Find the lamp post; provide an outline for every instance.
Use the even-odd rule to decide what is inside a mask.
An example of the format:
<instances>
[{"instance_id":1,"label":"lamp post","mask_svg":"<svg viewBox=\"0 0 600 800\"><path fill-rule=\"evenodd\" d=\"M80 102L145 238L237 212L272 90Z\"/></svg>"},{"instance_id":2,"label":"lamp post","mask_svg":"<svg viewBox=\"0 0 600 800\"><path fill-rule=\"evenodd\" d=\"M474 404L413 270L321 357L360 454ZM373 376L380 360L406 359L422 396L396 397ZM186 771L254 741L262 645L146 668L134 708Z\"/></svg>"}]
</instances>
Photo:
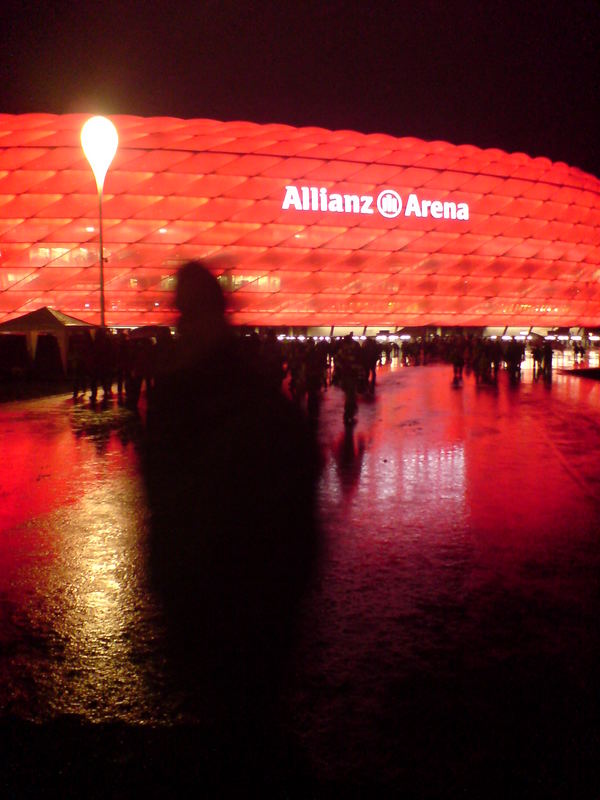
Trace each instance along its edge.
<instances>
[{"instance_id":1,"label":"lamp post","mask_svg":"<svg viewBox=\"0 0 600 800\"><path fill-rule=\"evenodd\" d=\"M105 328L104 275L102 207L103 186L106 174L116 152L118 144L118 133L113 123L105 117L96 116L87 120L81 130L81 142L84 153L90 165L96 181L99 204L99 249L101 326Z\"/></svg>"}]
</instances>

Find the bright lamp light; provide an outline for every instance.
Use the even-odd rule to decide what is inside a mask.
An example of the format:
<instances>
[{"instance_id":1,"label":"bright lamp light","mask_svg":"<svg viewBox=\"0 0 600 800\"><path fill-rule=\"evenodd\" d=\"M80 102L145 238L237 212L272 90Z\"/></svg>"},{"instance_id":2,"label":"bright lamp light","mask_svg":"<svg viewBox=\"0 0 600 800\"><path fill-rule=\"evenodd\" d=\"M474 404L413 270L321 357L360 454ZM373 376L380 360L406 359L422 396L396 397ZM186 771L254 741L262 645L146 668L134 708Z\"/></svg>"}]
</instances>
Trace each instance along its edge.
<instances>
[{"instance_id":1,"label":"bright lamp light","mask_svg":"<svg viewBox=\"0 0 600 800\"><path fill-rule=\"evenodd\" d=\"M113 123L107 118L100 116L96 116L87 120L81 130L81 142L84 153L92 169L99 193L103 188L104 180L109 167L115 155L118 145L118 133Z\"/></svg>"},{"instance_id":2,"label":"bright lamp light","mask_svg":"<svg viewBox=\"0 0 600 800\"><path fill-rule=\"evenodd\" d=\"M115 155L118 144L118 133L113 123L105 117L95 116L86 121L81 130L81 144L85 155L90 165L96 181L99 205L99 262L100 284L100 313L101 327L105 327L104 267L102 204L103 184L109 167Z\"/></svg>"}]
</instances>

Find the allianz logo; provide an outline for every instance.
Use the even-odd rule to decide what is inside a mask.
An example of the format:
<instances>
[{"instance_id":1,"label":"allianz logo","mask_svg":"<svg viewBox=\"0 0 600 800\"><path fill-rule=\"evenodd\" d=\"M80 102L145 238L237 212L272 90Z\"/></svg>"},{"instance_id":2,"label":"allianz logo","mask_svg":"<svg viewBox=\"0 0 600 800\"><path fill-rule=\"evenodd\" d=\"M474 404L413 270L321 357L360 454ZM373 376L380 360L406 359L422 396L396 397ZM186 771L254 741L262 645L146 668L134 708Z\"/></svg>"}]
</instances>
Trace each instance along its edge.
<instances>
[{"instance_id":1,"label":"allianz logo","mask_svg":"<svg viewBox=\"0 0 600 800\"><path fill-rule=\"evenodd\" d=\"M416 193L410 193L405 202L396 190L385 188L377 196L352 194L330 193L323 187L286 185L282 206L282 210L312 211L372 215L377 212L385 218L391 219L399 216L423 218L469 220L469 207L467 203L444 200L420 200Z\"/></svg>"}]
</instances>

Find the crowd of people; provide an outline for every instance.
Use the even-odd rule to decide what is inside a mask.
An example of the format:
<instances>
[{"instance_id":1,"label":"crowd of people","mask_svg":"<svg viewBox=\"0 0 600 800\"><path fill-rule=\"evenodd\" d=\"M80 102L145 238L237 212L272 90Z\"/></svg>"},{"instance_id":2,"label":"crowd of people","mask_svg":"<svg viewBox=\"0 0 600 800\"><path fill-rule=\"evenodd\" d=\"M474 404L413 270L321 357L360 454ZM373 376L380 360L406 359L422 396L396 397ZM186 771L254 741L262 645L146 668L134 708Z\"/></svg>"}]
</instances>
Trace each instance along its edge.
<instances>
[{"instance_id":1,"label":"crowd of people","mask_svg":"<svg viewBox=\"0 0 600 800\"><path fill-rule=\"evenodd\" d=\"M504 367L512 383L520 381L522 364L526 355L526 341L524 337L518 339L511 337L504 341L496 337L490 338L457 335L453 337L446 352L448 360L453 364L453 384L459 386L463 379L463 371L472 372L477 383L493 384L497 383L499 371ZM534 379L541 377L549 381L552 376L553 347L550 340L537 338L531 346L531 352L534 366L533 371Z\"/></svg>"},{"instance_id":2,"label":"crowd of people","mask_svg":"<svg viewBox=\"0 0 600 800\"><path fill-rule=\"evenodd\" d=\"M400 348L396 344L378 342L370 338L361 343L351 334L334 340L305 337L278 337L272 328L262 336L255 332L239 333L235 338L235 347L241 358L270 388L281 390L285 382L289 395L299 404L305 404L310 418L317 413L320 394L332 385L341 387L347 397L344 418L349 424L354 418L357 405L356 396L361 393L373 394L375 390L377 364L400 354ZM181 345L181 337L172 335L168 328L155 327L147 330L141 329L132 333L122 330L115 334L99 327L93 334L87 330L72 336L69 352L69 366L73 381L73 400L81 400L89 390L91 403L96 405L101 388L103 401L113 398L113 387L116 383L118 401L136 409L144 385L149 402L157 384L176 359Z\"/></svg>"},{"instance_id":3,"label":"crowd of people","mask_svg":"<svg viewBox=\"0 0 600 800\"><path fill-rule=\"evenodd\" d=\"M344 394L343 424L352 425L356 420L359 396L374 396L378 367L397 358L405 366L417 366L437 362L452 364L453 384L460 387L465 373L473 375L478 384L496 384L500 370L505 369L511 381L518 382L526 352L525 339L490 337L472 334L451 334L399 339L395 337L358 337L351 333L341 337L278 336L273 328L265 333L238 331L235 337L236 349L240 356L271 389L284 390L300 405L305 406L309 419L316 419L322 394L331 386L340 388ZM88 330L73 335L69 351L70 373L73 379L73 399L80 400L89 389L91 404L97 403L99 389L103 389L103 401L112 398L115 382L118 401L133 409L137 408L144 385L149 401L157 381L177 357L181 336L173 336L168 327L157 327L115 333L99 328L93 336ZM533 379L550 380L552 376L553 342L537 337L528 343L533 363ZM585 351L577 341L574 345L575 358L582 357Z\"/></svg>"},{"instance_id":4,"label":"crowd of people","mask_svg":"<svg viewBox=\"0 0 600 800\"><path fill-rule=\"evenodd\" d=\"M121 330L115 334L104 328L97 328L93 335L86 329L71 336L69 351L69 369L73 382L73 400L81 400L89 389L92 406L97 403L99 389L103 390L103 400L106 401L113 396L113 387L116 382L118 401L133 409L137 407L143 386L150 396L157 376L169 362L176 344L168 328L157 327L147 331L141 330L139 334Z\"/></svg>"}]
</instances>

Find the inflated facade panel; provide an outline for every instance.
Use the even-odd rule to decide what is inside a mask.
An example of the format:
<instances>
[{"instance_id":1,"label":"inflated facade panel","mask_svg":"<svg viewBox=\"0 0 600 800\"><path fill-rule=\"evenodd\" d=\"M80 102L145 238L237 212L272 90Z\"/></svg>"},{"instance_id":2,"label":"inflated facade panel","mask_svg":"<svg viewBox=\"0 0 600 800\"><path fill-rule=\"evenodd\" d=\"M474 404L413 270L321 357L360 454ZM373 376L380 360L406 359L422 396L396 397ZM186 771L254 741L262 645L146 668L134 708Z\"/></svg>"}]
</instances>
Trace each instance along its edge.
<instances>
[{"instance_id":1,"label":"inflated facade panel","mask_svg":"<svg viewBox=\"0 0 600 800\"><path fill-rule=\"evenodd\" d=\"M488 325L597 326L600 322L600 180L562 163L468 145L273 124L114 116L120 145L106 178L103 197L106 317L107 325L133 325L174 322L172 294L177 265L192 258L206 259L227 291L233 323L257 325L364 325L385 327L415 325ZM46 305L83 319L99 322L98 201L94 178L80 146L80 130L88 115L0 115L0 322Z\"/></svg>"}]
</instances>

